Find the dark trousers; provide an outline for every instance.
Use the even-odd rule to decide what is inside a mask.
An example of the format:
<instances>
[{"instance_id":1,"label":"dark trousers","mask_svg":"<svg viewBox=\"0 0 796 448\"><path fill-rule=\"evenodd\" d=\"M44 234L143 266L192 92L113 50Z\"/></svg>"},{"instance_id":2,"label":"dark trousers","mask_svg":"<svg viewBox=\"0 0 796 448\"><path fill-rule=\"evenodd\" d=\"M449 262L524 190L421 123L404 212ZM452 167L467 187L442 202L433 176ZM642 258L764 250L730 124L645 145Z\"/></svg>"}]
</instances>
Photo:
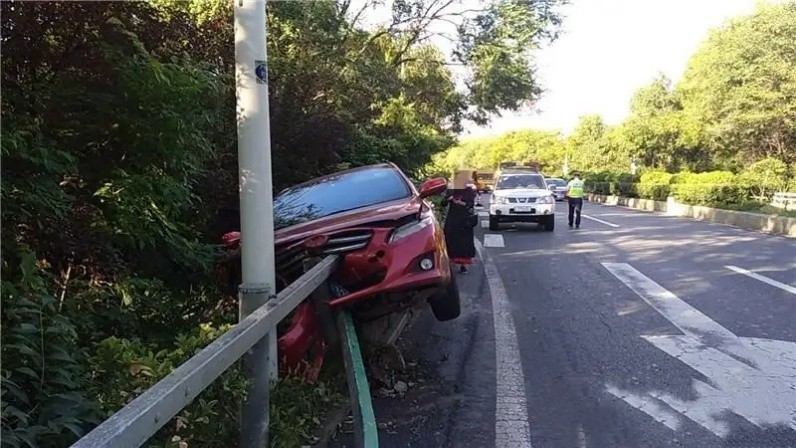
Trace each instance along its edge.
<instances>
[{"instance_id":1,"label":"dark trousers","mask_svg":"<svg viewBox=\"0 0 796 448\"><path fill-rule=\"evenodd\" d=\"M568 216L568 223L570 227L573 225L573 217L576 228L580 226L581 218L581 213L583 202L583 198L568 198L569 209Z\"/></svg>"}]
</instances>

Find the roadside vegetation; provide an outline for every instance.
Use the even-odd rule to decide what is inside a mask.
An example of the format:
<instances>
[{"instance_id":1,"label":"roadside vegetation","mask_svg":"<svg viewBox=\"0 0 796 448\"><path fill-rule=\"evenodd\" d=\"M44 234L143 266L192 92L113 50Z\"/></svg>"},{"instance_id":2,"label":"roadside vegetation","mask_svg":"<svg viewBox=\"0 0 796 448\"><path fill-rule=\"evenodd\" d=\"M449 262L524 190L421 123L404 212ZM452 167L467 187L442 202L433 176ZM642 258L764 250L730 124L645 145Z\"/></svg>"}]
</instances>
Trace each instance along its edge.
<instances>
[{"instance_id":1,"label":"roadside vegetation","mask_svg":"<svg viewBox=\"0 0 796 448\"><path fill-rule=\"evenodd\" d=\"M549 176L561 176L565 163L569 171L586 173L589 186L594 192L663 200L670 194L687 203L761 212L773 212L767 205L776 191L796 191L796 17L796 1L776 4L761 4L754 14L737 18L710 33L692 58L681 80L675 84L662 76L637 92L630 103L630 116L620 125L608 125L597 115L583 116L571 134L565 137L558 131L528 130L510 132L500 136L467 140L445 152L435 155L428 172L449 173L459 168L495 168L500 161L539 161Z\"/></svg>"},{"instance_id":2,"label":"roadside vegetation","mask_svg":"<svg viewBox=\"0 0 796 448\"><path fill-rule=\"evenodd\" d=\"M238 197L232 2L224 0L155 0L116 2L2 2L2 442L3 446L60 447L69 445L229 328L237 319L236 299L223 296L215 280L221 233L231 225L219 216L234 216ZM457 2L396 0L387 24L368 30L360 22L377 2L365 2L363 11L343 1L268 2L269 79L275 190L345 167L392 160L413 176L437 153L451 146L465 119L483 123L500 110L513 110L536 99L541 91L530 68L534 49L554 38L559 21L555 1L494 0L479 11L464 12ZM235 366L151 440L155 446L228 446L237 436L239 406L248 384ZM298 446L340 391L332 378L308 387L287 377L275 391L273 429L275 446ZM428 42L434 24L453 21L461 26L452 33L457 52L449 58ZM468 71L466 90L457 89L451 65Z\"/></svg>"}]
</instances>

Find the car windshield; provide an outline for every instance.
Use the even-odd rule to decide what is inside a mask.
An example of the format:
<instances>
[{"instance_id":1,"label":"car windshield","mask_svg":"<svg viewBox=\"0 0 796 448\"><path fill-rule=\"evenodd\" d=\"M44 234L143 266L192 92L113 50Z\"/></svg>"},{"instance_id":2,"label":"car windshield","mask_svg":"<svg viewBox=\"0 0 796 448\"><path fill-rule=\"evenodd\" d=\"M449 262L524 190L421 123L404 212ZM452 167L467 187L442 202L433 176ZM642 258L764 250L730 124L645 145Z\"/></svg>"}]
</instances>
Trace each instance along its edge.
<instances>
[{"instance_id":1,"label":"car windshield","mask_svg":"<svg viewBox=\"0 0 796 448\"><path fill-rule=\"evenodd\" d=\"M566 186L566 182L564 180L556 178L547 178L546 181L548 185L552 185L557 187L561 187Z\"/></svg>"},{"instance_id":2,"label":"car windshield","mask_svg":"<svg viewBox=\"0 0 796 448\"><path fill-rule=\"evenodd\" d=\"M336 175L285 190L274 199L274 229L279 229L307 222L339 213L408 197L411 192L406 182L395 169L387 167L376 167Z\"/></svg>"},{"instance_id":3,"label":"car windshield","mask_svg":"<svg viewBox=\"0 0 796 448\"><path fill-rule=\"evenodd\" d=\"M537 174L513 174L511 175L506 175L500 176L496 186L497 190L506 189L518 189L522 188L541 189L546 189L543 177Z\"/></svg>"}]
</instances>

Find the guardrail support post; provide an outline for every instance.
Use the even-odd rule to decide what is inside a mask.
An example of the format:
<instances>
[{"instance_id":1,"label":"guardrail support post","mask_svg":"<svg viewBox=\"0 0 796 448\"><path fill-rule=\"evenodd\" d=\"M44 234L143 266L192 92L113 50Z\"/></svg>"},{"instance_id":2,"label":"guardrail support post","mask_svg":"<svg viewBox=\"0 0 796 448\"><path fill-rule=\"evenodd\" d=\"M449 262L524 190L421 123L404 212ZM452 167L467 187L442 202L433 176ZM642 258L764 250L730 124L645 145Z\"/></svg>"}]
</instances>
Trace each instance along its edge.
<instances>
[{"instance_id":1,"label":"guardrail support post","mask_svg":"<svg viewBox=\"0 0 796 448\"><path fill-rule=\"evenodd\" d=\"M273 200L266 39L266 0L234 0L235 68L240 196L241 230L242 293L240 297L240 316L241 320L267 302L275 290ZM277 378L276 330L273 330L252 347L243 360L253 382L242 411L241 446L262 448L269 446L269 408L268 393L272 381Z\"/></svg>"}]
</instances>

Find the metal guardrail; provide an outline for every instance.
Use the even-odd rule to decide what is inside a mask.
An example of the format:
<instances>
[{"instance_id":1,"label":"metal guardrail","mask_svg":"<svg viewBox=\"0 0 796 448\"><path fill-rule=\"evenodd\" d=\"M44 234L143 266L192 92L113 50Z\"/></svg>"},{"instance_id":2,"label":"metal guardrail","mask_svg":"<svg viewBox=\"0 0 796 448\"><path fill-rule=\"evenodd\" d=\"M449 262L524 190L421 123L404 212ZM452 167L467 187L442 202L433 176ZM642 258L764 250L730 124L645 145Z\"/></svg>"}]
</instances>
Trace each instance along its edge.
<instances>
[{"instance_id":1,"label":"metal guardrail","mask_svg":"<svg viewBox=\"0 0 796 448\"><path fill-rule=\"evenodd\" d=\"M116 413L74 444L73 448L124 447L136 447L142 445L173 417L192 401L227 369L262 339L285 317L320 286L324 284L336 267L339 260L338 256L328 256L271 300L246 317L226 333L217 339ZM354 381L355 387L349 387L352 403L356 402L360 413L357 419L358 426L368 426L364 430L364 438L360 438L358 446L377 447L377 439L373 440L376 429L364 369L351 317L347 312L342 312L339 321L347 336L344 351L347 367L352 366L349 370L349 382ZM354 376L350 374L355 370L362 370Z\"/></svg>"},{"instance_id":2,"label":"metal guardrail","mask_svg":"<svg viewBox=\"0 0 796 448\"><path fill-rule=\"evenodd\" d=\"M780 192L776 192L773 196L771 203L772 206L786 210L796 210L796 193Z\"/></svg>"}]
</instances>

